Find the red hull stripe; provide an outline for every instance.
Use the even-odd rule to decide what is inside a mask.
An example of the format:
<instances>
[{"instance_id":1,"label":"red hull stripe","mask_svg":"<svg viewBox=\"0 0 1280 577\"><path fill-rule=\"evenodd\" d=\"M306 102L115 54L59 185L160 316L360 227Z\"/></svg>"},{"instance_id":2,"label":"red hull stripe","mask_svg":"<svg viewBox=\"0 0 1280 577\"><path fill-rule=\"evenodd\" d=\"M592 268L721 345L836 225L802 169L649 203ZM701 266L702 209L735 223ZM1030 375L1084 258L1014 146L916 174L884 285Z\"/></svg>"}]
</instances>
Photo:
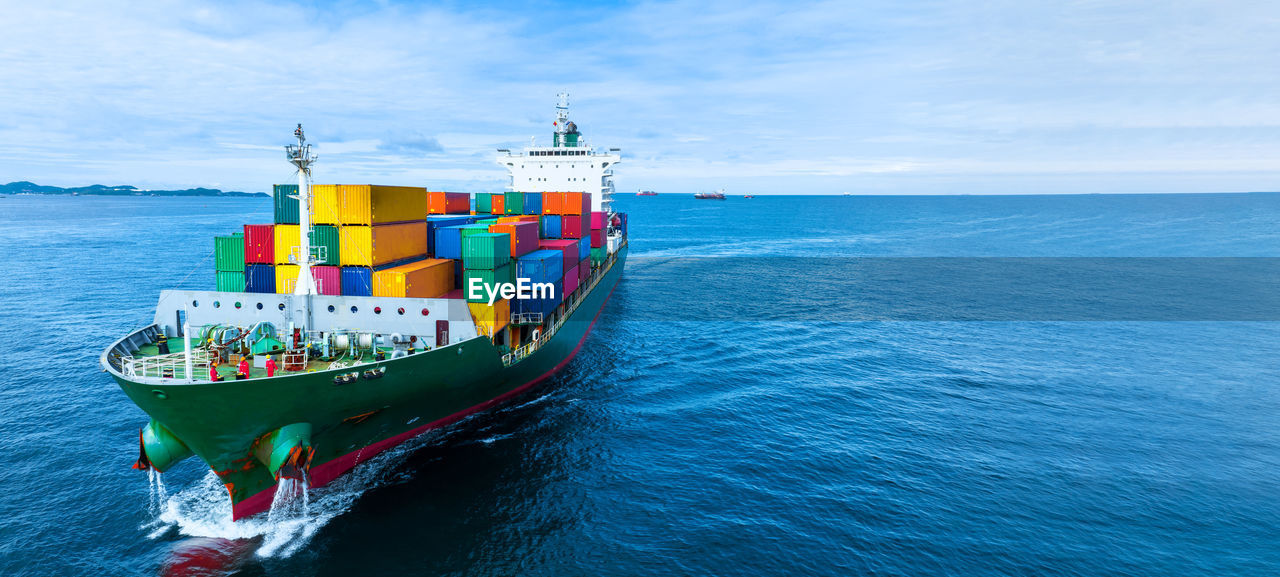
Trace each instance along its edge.
<instances>
[{"instance_id":1,"label":"red hull stripe","mask_svg":"<svg viewBox=\"0 0 1280 577\"><path fill-rule=\"evenodd\" d=\"M520 394L550 377L565 367L576 355L582 347L617 286L616 282L574 350L561 363L534 379L492 399L398 435L391 437L329 461L310 470L311 486L316 487L324 486L362 462L367 461L382 452L420 435L432 429L441 427L457 421L467 416L490 408ZM266 511L270 508L275 492L274 487L260 492L233 505L233 521Z\"/></svg>"}]
</instances>

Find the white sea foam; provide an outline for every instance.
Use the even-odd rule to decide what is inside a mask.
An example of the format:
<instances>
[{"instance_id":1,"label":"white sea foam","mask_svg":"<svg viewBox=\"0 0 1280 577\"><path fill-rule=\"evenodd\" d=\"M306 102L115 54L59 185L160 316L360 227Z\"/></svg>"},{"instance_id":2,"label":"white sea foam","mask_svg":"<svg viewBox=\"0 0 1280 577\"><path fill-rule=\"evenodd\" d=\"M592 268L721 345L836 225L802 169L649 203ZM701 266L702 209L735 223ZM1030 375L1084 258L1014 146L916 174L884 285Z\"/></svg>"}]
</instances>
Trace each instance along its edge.
<instances>
[{"instance_id":1,"label":"white sea foam","mask_svg":"<svg viewBox=\"0 0 1280 577\"><path fill-rule=\"evenodd\" d=\"M157 539L173 529L183 536L244 540L261 540L255 553L260 557L289 557L303 548L321 528L334 518L348 511L365 491L395 482L394 468L403 456L436 438L428 435L383 453L354 469L325 487L307 490L299 481L286 480L278 484L270 512L233 522L231 502L219 478L211 470L199 481L169 496L164 491L164 485L158 478L152 482L152 492L154 496L153 518L144 528L156 527L147 539Z\"/></svg>"}]
</instances>

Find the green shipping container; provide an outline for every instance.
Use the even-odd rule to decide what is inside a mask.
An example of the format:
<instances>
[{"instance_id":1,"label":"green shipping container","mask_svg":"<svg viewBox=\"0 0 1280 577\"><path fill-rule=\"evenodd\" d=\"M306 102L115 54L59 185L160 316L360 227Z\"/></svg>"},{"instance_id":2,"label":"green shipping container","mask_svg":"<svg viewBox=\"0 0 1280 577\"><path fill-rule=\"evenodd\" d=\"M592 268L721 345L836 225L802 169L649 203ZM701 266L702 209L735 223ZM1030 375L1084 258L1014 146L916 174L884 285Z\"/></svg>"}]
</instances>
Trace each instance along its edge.
<instances>
[{"instance_id":1,"label":"green shipping container","mask_svg":"<svg viewBox=\"0 0 1280 577\"><path fill-rule=\"evenodd\" d=\"M310 242L313 247L325 247L325 251L316 251L316 253L323 252L324 258L319 260L316 264L338 266L340 259L339 231L337 226L327 225L315 225L311 231Z\"/></svg>"},{"instance_id":2,"label":"green shipping container","mask_svg":"<svg viewBox=\"0 0 1280 577\"><path fill-rule=\"evenodd\" d=\"M593 266L598 266L603 263L607 255L607 249L604 247L595 247L591 249L591 259Z\"/></svg>"},{"instance_id":3,"label":"green shipping container","mask_svg":"<svg viewBox=\"0 0 1280 577\"><path fill-rule=\"evenodd\" d=\"M499 218L486 218L488 219L477 220L475 224L480 225L487 226L495 224L499 224Z\"/></svg>"},{"instance_id":4,"label":"green shipping container","mask_svg":"<svg viewBox=\"0 0 1280 577\"><path fill-rule=\"evenodd\" d=\"M470 290L472 278L479 278L483 286L488 287L511 282L511 274L513 267L508 264L492 269L464 269L462 291L468 302L488 302L489 288L479 290L479 298L473 299Z\"/></svg>"},{"instance_id":5,"label":"green shipping container","mask_svg":"<svg viewBox=\"0 0 1280 577\"><path fill-rule=\"evenodd\" d=\"M238 272L243 273L245 262L243 233L235 233L228 236L215 236L215 271Z\"/></svg>"},{"instance_id":6,"label":"green shipping container","mask_svg":"<svg viewBox=\"0 0 1280 577\"><path fill-rule=\"evenodd\" d=\"M461 228L461 238L464 242L467 237L478 234L488 234L488 225L474 224L472 225L466 225Z\"/></svg>"},{"instance_id":7,"label":"green shipping container","mask_svg":"<svg viewBox=\"0 0 1280 577\"><path fill-rule=\"evenodd\" d=\"M488 193L477 193L475 196L475 212L486 214L491 213L492 207L492 195Z\"/></svg>"},{"instance_id":8,"label":"green shipping container","mask_svg":"<svg viewBox=\"0 0 1280 577\"><path fill-rule=\"evenodd\" d=\"M299 224L299 200L295 198L298 193L298 185L273 185L274 224Z\"/></svg>"},{"instance_id":9,"label":"green shipping container","mask_svg":"<svg viewBox=\"0 0 1280 577\"><path fill-rule=\"evenodd\" d=\"M487 232L467 235L462 238L462 257L464 269L494 269L510 262L510 235L503 233L490 233Z\"/></svg>"},{"instance_id":10,"label":"green shipping container","mask_svg":"<svg viewBox=\"0 0 1280 577\"><path fill-rule=\"evenodd\" d=\"M245 279L244 272L240 271L216 271L216 290L226 292L245 292Z\"/></svg>"},{"instance_id":11,"label":"green shipping container","mask_svg":"<svg viewBox=\"0 0 1280 577\"><path fill-rule=\"evenodd\" d=\"M522 192L509 191L504 193L503 213L506 215L523 215L523 200L524 200Z\"/></svg>"}]
</instances>

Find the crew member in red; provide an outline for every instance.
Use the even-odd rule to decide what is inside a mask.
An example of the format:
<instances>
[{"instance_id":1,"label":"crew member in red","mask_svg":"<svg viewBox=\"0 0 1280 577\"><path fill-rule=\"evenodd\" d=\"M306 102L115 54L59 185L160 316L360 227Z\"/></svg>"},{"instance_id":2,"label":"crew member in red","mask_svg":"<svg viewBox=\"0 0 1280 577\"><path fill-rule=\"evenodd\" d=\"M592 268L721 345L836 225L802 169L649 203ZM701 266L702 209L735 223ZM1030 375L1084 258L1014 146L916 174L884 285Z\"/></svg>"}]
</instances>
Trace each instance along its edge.
<instances>
[{"instance_id":1,"label":"crew member in red","mask_svg":"<svg viewBox=\"0 0 1280 577\"><path fill-rule=\"evenodd\" d=\"M249 356L244 356L238 366L237 379L247 379L250 371Z\"/></svg>"},{"instance_id":2,"label":"crew member in red","mask_svg":"<svg viewBox=\"0 0 1280 577\"><path fill-rule=\"evenodd\" d=\"M222 380L218 372L218 364L216 360L213 360L210 364L210 380L216 382Z\"/></svg>"},{"instance_id":3,"label":"crew member in red","mask_svg":"<svg viewBox=\"0 0 1280 577\"><path fill-rule=\"evenodd\" d=\"M274 360L274 358L269 355L265 364L265 369L266 367L268 377L273 377L277 366Z\"/></svg>"}]
</instances>

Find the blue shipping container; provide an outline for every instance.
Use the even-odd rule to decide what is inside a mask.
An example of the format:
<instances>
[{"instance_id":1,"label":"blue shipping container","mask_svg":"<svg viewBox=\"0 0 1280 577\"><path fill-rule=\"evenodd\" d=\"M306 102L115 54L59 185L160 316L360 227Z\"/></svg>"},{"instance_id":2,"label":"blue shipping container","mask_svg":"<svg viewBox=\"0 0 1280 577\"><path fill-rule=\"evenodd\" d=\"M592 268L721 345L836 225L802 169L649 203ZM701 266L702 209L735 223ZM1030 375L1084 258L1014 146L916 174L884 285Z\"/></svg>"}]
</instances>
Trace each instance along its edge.
<instances>
[{"instance_id":1,"label":"blue shipping container","mask_svg":"<svg viewBox=\"0 0 1280 577\"><path fill-rule=\"evenodd\" d=\"M578 243L578 259L579 261L587 259L590 256L591 244L588 239L580 239Z\"/></svg>"},{"instance_id":2,"label":"blue shipping container","mask_svg":"<svg viewBox=\"0 0 1280 577\"><path fill-rule=\"evenodd\" d=\"M461 259L461 231L464 226L446 226L435 230L435 239L434 254L435 258L448 259Z\"/></svg>"},{"instance_id":3,"label":"blue shipping container","mask_svg":"<svg viewBox=\"0 0 1280 577\"><path fill-rule=\"evenodd\" d=\"M341 268L341 294L345 296L372 296L372 271L371 267L345 266Z\"/></svg>"},{"instance_id":4,"label":"blue shipping container","mask_svg":"<svg viewBox=\"0 0 1280 577\"><path fill-rule=\"evenodd\" d=\"M537 215L542 213L542 197L541 193L534 193L526 192L523 196L523 214L528 215Z\"/></svg>"},{"instance_id":5,"label":"blue shipping container","mask_svg":"<svg viewBox=\"0 0 1280 577\"><path fill-rule=\"evenodd\" d=\"M245 271L245 282L246 280L245 292L262 293L272 293L276 292L275 281L275 274L274 265L264 264L247 264Z\"/></svg>"},{"instance_id":6,"label":"blue shipping container","mask_svg":"<svg viewBox=\"0 0 1280 577\"><path fill-rule=\"evenodd\" d=\"M428 255L434 257L435 253L436 231L443 227L467 225L476 223L476 216L442 215L428 215L427 220Z\"/></svg>"},{"instance_id":7,"label":"blue shipping container","mask_svg":"<svg viewBox=\"0 0 1280 577\"><path fill-rule=\"evenodd\" d=\"M517 278L526 278L535 283L552 282L563 279L563 251L544 249L542 250L534 251L518 258L517 263Z\"/></svg>"},{"instance_id":8,"label":"blue shipping container","mask_svg":"<svg viewBox=\"0 0 1280 577\"><path fill-rule=\"evenodd\" d=\"M552 239L557 239L561 237L562 216L558 215L545 215L540 218L540 234L541 238Z\"/></svg>"}]
</instances>

